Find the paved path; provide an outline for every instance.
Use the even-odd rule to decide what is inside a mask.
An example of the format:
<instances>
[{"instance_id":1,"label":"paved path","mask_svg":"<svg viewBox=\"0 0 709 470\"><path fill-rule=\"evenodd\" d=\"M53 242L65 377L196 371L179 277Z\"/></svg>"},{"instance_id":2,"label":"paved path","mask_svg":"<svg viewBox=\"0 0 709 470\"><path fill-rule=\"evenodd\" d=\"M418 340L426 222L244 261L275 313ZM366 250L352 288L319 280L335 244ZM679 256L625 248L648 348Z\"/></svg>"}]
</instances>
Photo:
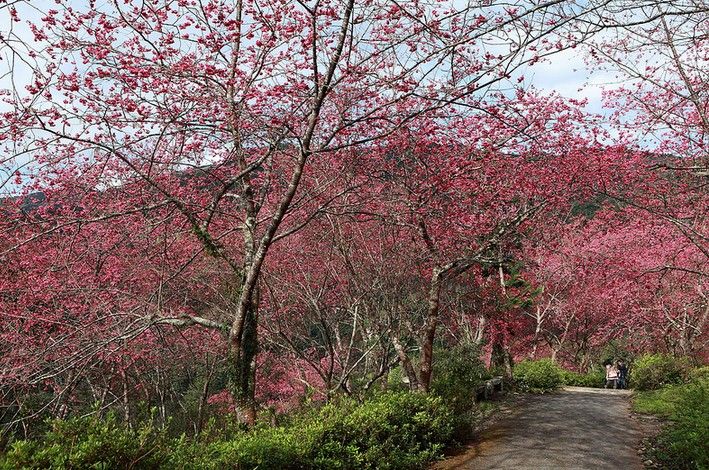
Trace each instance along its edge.
<instances>
[{"instance_id":1,"label":"paved path","mask_svg":"<svg viewBox=\"0 0 709 470\"><path fill-rule=\"evenodd\" d=\"M508 469L512 470L575 469L613 469L634 470L643 468L642 461L637 452L642 436L634 420L630 418L629 392L622 390L608 390L570 387L556 393L530 397L486 431L461 454L438 464L434 468L439 470L460 469Z\"/></svg>"}]
</instances>

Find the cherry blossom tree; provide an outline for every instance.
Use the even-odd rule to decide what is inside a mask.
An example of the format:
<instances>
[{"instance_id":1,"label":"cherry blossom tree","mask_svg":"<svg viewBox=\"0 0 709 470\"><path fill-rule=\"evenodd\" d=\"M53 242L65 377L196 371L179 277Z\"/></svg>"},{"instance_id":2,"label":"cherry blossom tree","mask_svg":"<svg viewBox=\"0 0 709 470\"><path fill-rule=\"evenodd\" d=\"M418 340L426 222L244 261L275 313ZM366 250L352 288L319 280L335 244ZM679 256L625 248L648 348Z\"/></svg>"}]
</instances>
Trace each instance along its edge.
<instances>
[{"instance_id":1,"label":"cherry blossom tree","mask_svg":"<svg viewBox=\"0 0 709 470\"><path fill-rule=\"evenodd\" d=\"M0 2L11 27L3 36L0 189L11 195L0 205L0 298L3 320L2 378L12 402L31 386L51 388L53 413L61 417L81 386L104 404L109 394L122 403L126 421L131 422L131 398L150 389L149 401L165 402L165 349L182 359L198 344L204 374L196 433L206 405L229 397L242 422L254 423L257 397L286 395L258 378L258 369L287 377L282 360L296 360L300 381L319 387L326 397L338 390L353 393L352 379L365 377L364 390L383 378L394 364L401 364L413 389L431 390L434 341L463 279L469 279L477 290L507 299L510 267L524 256L524 237L544 233L579 201L603 193L636 217L630 206L654 215L658 227L674 226L685 244L668 235L673 252L646 256L662 263L613 273L648 273L662 288L677 293L677 303L657 304L638 294L637 305L661 307L670 325L686 324L679 349L695 351L700 320L679 320L677 304L701 312L705 305L706 214L706 113L703 36L683 36L707 9L693 1L671 6L660 2L590 1L445 2L437 0L179 1L147 0L78 5L67 2ZM580 112L581 102L521 89L513 76L558 51L584 44L599 30L632 31L621 39L592 47L597 56L639 79L640 88L608 95L632 118L615 120L622 138L614 146L603 145L598 120ZM549 321L537 310L536 339L556 334L558 351L566 341L552 330L590 313L552 273L540 273L538 282L556 286L546 289ZM517 307L479 317L476 341L494 337L495 347L513 349L511 334L528 326L528 316ZM663 65L639 72L617 57L657 46L666 50L673 74ZM651 154L633 146L627 128L655 130L665 125ZM223 365L229 393L210 389L210 378ZM641 106L652 98L663 101L659 118ZM680 295L681 272L701 280ZM577 272L584 263L565 264L548 254L546 260ZM601 253L574 240L569 244L596 256ZM308 334L315 325L321 337Z\"/></svg>"},{"instance_id":2,"label":"cherry blossom tree","mask_svg":"<svg viewBox=\"0 0 709 470\"><path fill-rule=\"evenodd\" d=\"M194 249L215 258L232 272L231 318L227 323L230 362L234 365L232 384L244 421L252 422L260 273L272 244L297 231L323 209L306 201L314 194L300 189L314 160L337 160L350 151L365 156L368 145L407 126L413 120L458 104L476 107L476 96L507 77L522 64L576 43L580 38L562 29L586 10L577 4L555 1L488 8L474 4L448 5L439 2L339 1L288 2L154 1L135 3L114 2L82 9L63 1L51 6L17 1L6 7L13 23L23 23L33 34L33 42L14 32L4 40L12 76L25 72L31 76L23 90L19 84L4 95L12 110L3 112L3 152L20 165L24 156L31 158L33 169L16 173L17 183L35 173L35 187L61 186L69 175L82 175L74 189L78 194L140 182L142 195L109 215L98 205L90 216L74 222L83 226L141 211L167 208L177 214L199 244ZM194 316L185 322L217 327ZM293 210L296 203L310 210ZM533 47L539 54L526 54Z\"/></svg>"}]
</instances>

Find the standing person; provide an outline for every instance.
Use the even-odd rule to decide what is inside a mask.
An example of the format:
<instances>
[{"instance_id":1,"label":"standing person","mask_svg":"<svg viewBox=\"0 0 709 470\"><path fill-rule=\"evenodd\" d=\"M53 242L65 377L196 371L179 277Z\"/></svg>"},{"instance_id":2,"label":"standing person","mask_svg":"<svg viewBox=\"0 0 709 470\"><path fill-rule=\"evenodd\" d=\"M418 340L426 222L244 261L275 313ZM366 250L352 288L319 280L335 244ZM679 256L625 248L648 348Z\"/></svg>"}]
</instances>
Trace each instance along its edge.
<instances>
[{"instance_id":1,"label":"standing person","mask_svg":"<svg viewBox=\"0 0 709 470\"><path fill-rule=\"evenodd\" d=\"M616 389L618 380L618 370L612 362L608 362L606 365L606 381L605 388L611 388Z\"/></svg>"},{"instance_id":2,"label":"standing person","mask_svg":"<svg viewBox=\"0 0 709 470\"><path fill-rule=\"evenodd\" d=\"M618 380L619 388L626 389L628 384L628 368L624 360L620 360L618 363Z\"/></svg>"}]
</instances>

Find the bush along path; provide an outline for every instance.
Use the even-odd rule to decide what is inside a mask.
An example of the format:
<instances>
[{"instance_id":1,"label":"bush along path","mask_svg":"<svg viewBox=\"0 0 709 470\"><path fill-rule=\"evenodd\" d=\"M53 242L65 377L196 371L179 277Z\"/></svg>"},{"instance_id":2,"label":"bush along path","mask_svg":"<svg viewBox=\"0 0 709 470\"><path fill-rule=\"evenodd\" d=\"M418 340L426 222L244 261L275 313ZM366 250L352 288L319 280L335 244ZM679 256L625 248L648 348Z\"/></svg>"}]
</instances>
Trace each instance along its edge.
<instances>
[{"instance_id":1,"label":"bush along path","mask_svg":"<svg viewBox=\"0 0 709 470\"><path fill-rule=\"evenodd\" d=\"M400 392L381 395L361 404L349 399L327 405L312 413L293 417L289 423L279 426L259 425L249 431L219 432L215 430L207 431L197 440L171 438L149 424L134 431L126 429L112 415L105 419L93 417L56 421L41 440L15 442L0 460L0 470L24 468L78 469L83 468L127 469L240 470L269 469L295 470L312 469L409 469L422 468L439 456L443 447L453 438L455 416L440 397L415 393Z\"/></svg>"},{"instance_id":2,"label":"bush along path","mask_svg":"<svg viewBox=\"0 0 709 470\"><path fill-rule=\"evenodd\" d=\"M645 440L644 453L645 463L648 468L679 469L695 469L700 470L709 468L709 445L706 440L709 435L709 367L703 367L692 370L680 371L669 358L655 355L645 360L649 366L644 369L636 385L638 389L633 398L633 408L645 422L653 422L652 416L659 418L661 426L655 426L649 438Z\"/></svg>"},{"instance_id":3,"label":"bush along path","mask_svg":"<svg viewBox=\"0 0 709 470\"><path fill-rule=\"evenodd\" d=\"M484 432L472 443L468 445L465 453L434 465L435 470L468 469L513 469L517 470L622 468L627 469L643 469L643 462L637 451L643 434L630 412L630 392L623 390L609 390L578 387L567 387L558 392L542 395L530 395L514 411Z\"/></svg>"}]
</instances>

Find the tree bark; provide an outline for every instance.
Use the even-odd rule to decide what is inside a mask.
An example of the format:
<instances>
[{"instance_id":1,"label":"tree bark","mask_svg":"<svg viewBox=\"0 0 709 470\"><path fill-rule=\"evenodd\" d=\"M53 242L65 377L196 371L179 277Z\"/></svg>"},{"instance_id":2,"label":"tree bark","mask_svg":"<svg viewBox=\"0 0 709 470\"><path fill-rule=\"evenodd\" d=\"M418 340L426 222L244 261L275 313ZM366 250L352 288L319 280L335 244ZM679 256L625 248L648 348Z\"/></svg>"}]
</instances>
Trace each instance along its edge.
<instances>
[{"instance_id":1,"label":"tree bark","mask_svg":"<svg viewBox=\"0 0 709 470\"><path fill-rule=\"evenodd\" d=\"M204 417L204 412L206 408L209 391L209 386L214 370L216 361L209 366L209 370L206 376L200 397L200 401L198 406L198 410L197 417L195 425L195 436L198 436L202 432Z\"/></svg>"},{"instance_id":2,"label":"tree bark","mask_svg":"<svg viewBox=\"0 0 709 470\"><path fill-rule=\"evenodd\" d=\"M237 417L243 423L249 426L255 425L256 415L255 388L256 370L256 360L258 352L257 324L258 320L256 303L252 303L247 310L240 340L236 348L231 341L229 352L229 363L230 375L229 379L230 387L235 404Z\"/></svg>"},{"instance_id":3,"label":"tree bark","mask_svg":"<svg viewBox=\"0 0 709 470\"><path fill-rule=\"evenodd\" d=\"M391 340L403 369L409 381L409 388L416 391L419 387L419 383L417 375L409 357L399 339L396 335L392 335Z\"/></svg>"},{"instance_id":4,"label":"tree bark","mask_svg":"<svg viewBox=\"0 0 709 470\"><path fill-rule=\"evenodd\" d=\"M124 416L124 420L127 426L132 430L132 417L129 398L129 391L128 380L126 372L123 368L120 373L122 386L122 401Z\"/></svg>"},{"instance_id":5,"label":"tree bark","mask_svg":"<svg viewBox=\"0 0 709 470\"><path fill-rule=\"evenodd\" d=\"M479 346L483 343L485 336L485 330L487 322L487 318L484 314L480 314L478 318L478 323L476 332L473 340L475 344Z\"/></svg>"},{"instance_id":6,"label":"tree bark","mask_svg":"<svg viewBox=\"0 0 709 470\"><path fill-rule=\"evenodd\" d=\"M443 271L439 268L434 268L431 280L428 299L428 310L421 343L421 354L419 390L426 393L430 390L432 376L433 350L436 330L438 325L440 305L441 277Z\"/></svg>"}]
</instances>

